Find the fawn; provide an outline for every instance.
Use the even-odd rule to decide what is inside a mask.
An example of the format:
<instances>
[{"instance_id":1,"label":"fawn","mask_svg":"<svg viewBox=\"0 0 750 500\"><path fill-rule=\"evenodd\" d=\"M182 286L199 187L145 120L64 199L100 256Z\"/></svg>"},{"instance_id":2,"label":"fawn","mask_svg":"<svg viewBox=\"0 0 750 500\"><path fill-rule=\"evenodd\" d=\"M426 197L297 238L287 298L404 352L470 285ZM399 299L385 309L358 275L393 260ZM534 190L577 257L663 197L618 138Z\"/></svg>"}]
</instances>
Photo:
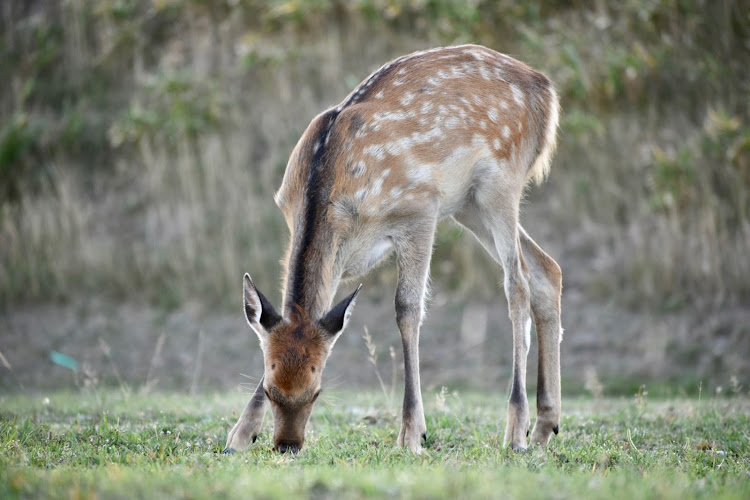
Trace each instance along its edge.
<instances>
[{"instance_id":1,"label":"fawn","mask_svg":"<svg viewBox=\"0 0 750 500\"><path fill-rule=\"evenodd\" d=\"M538 345L537 417L530 443L545 446L558 428L561 411L560 359L562 274L559 265L539 247L519 224L519 205L526 184L545 180L556 144L559 100L549 78L514 59L481 46L465 45L418 52L391 61L372 74L339 104L315 117L294 148L275 201L283 213L292 236L284 261L283 307L278 313L246 274L244 278L244 308L247 321L259 337L264 356L264 375L247 406L228 436L225 453L246 448L257 437L269 401L274 419L274 449L296 452L303 446L307 421L321 389L321 376L332 347L348 323L359 289L331 308L339 282L361 276L394 251L399 266L394 309L403 344L405 379L402 425L397 443L419 453L427 433L420 387L418 342L437 221L450 217L469 230L504 270L504 285L513 331L513 368L504 444L518 450L526 448L530 420L525 381L532 315L536 326Z\"/></svg>"}]
</instances>

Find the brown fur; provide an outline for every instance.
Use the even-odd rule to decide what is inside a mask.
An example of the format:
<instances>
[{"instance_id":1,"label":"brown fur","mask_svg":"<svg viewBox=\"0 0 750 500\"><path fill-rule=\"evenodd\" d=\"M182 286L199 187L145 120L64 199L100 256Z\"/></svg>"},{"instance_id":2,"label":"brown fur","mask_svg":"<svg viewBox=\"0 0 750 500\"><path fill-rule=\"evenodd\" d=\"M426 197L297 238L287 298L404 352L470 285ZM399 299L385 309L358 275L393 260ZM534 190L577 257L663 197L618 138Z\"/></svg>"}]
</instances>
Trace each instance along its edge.
<instances>
[{"instance_id":1,"label":"brown fur","mask_svg":"<svg viewBox=\"0 0 750 500\"><path fill-rule=\"evenodd\" d=\"M357 292L327 313L340 281L363 274L395 250L399 272L395 301L397 323L402 337L405 362L405 387L403 421L398 443L418 452L426 429L420 388L418 343L435 229L439 219L451 217L469 229L505 270L505 287L514 334L513 378L505 442L515 448L524 448L530 422L525 383L531 317L537 324L540 357L537 423L531 441L546 445L560 418L559 346L561 273L557 264L538 247L518 224L519 203L526 183L545 179L556 143L559 100L548 78L518 61L480 46L467 45L414 53L389 62L365 80L342 103L315 117L292 152L281 187L275 197L292 234L284 262L284 302L281 314L259 315L261 296L247 276L245 297L248 320L259 335L265 352L265 380L257 388L272 396L275 425L274 441L299 450L327 355L348 319ZM244 412L228 439L228 447L246 446L247 436L257 434L259 414L265 407ZM278 317L280 322L267 332L265 326Z\"/></svg>"},{"instance_id":2,"label":"brown fur","mask_svg":"<svg viewBox=\"0 0 750 500\"><path fill-rule=\"evenodd\" d=\"M269 342L266 356L271 367L268 384L276 387L284 394L295 395L299 388L307 388L315 383L316 373L319 367L324 366L328 353L323 334L307 320L298 324L284 324L272 332L273 342Z\"/></svg>"}]
</instances>

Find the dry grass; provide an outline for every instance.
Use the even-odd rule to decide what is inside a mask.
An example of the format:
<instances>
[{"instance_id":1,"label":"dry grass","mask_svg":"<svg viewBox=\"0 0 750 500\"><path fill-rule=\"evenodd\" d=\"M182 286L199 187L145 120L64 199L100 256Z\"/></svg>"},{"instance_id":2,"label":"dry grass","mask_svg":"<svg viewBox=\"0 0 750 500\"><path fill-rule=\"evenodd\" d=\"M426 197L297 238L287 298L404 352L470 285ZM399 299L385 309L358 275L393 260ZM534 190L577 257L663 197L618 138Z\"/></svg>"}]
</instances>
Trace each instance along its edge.
<instances>
[{"instance_id":1,"label":"dry grass","mask_svg":"<svg viewBox=\"0 0 750 500\"><path fill-rule=\"evenodd\" d=\"M481 2L461 8L405 2L358 2L342 9L336 2L271 4L249 2L209 12L195 2L172 2L174 11L146 3L122 14L106 1L93 14L81 3L65 4L61 33L50 31L49 43L59 43L48 65L16 74L11 91L3 95L3 116L32 118L49 110L51 97L23 89L25 82L74 71L98 77L111 96L102 97L78 79L72 94L84 119L82 137L98 128L108 142L104 156L71 153L83 143L74 134L70 147L42 135L14 165L40 164L46 180L21 186L20 198L0 201L0 302L10 304L82 293L151 300L170 308L192 297L220 304L236 294L241 273L248 270L273 298L287 229L271 200L292 146L313 115L342 98L367 73L394 56L428 46L476 40L518 56L548 72L560 86L565 111L560 146L549 186L531 193L527 221L531 234L552 234L569 276L576 274L592 296L611 295L634 306L741 303L750 297L749 280L750 226L748 222L750 179L750 136L742 51L736 52L750 24L740 2L724 2L702 19L699 4L676 8L667 0L614 6L562 8L549 1L538 10ZM447 225L439 234L434 279L461 297L497 294L494 265L471 240ZM34 39L29 29L7 29L17 49ZM54 23L55 10L48 11L40 24ZM86 14L101 22L95 26L82 26ZM110 168L89 164L105 157ZM391 282L392 272L384 269L382 281Z\"/></svg>"}]
</instances>

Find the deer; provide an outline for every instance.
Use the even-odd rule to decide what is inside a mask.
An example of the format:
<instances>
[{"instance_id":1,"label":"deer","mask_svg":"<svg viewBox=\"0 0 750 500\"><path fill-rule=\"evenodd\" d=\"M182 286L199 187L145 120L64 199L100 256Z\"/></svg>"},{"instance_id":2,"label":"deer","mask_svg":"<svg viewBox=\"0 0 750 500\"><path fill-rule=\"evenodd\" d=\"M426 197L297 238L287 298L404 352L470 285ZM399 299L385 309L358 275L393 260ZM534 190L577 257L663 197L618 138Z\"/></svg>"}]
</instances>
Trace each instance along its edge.
<instances>
[{"instance_id":1,"label":"deer","mask_svg":"<svg viewBox=\"0 0 750 500\"><path fill-rule=\"evenodd\" d=\"M395 317L403 345L404 383L402 422L396 445L421 454L427 431L420 384L419 340L425 309L430 263L438 222L449 217L472 233L491 257L502 267L513 338L513 360L504 445L518 451L526 449L531 417L526 393L526 370L532 320L535 324L538 349L537 418L529 441L544 448L559 430L561 413L560 351L562 274L560 266L538 246L519 223L519 207L527 184L543 182L548 174L557 139L559 99L549 78L514 58L475 44L419 51L391 61L372 73L339 104L315 116L293 149L281 185L274 198L290 230L289 247L283 259L283 305L278 312L246 273L243 278L243 298L246 321L259 338L264 360L264 373L253 395L228 436L224 453L243 450L256 440L268 405L273 413L273 443L275 451L296 453L303 447L307 423L321 390L322 374L334 344L347 326L361 286L331 308L339 283L362 276L394 252L397 265Z\"/></svg>"}]
</instances>

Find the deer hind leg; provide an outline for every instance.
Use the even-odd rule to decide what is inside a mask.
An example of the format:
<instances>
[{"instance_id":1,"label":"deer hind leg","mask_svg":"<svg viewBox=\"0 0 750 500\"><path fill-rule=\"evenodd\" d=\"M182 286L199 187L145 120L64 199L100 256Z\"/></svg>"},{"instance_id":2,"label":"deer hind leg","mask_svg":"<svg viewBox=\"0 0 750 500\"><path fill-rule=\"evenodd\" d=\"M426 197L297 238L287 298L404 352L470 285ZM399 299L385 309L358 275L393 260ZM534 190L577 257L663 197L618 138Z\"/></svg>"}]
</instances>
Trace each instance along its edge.
<instances>
[{"instance_id":1,"label":"deer hind leg","mask_svg":"<svg viewBox=\"0 0 750 500\"><path fill-rule=\"evenodd\" d=\"M560 345L562 338L561 315L561 303L562 275L559 265L540 248L519 225L520 242L530 271L531 304L537 332L538 348L537 413L537 418L531 437L531 443L546 446L553 433L558 434L561 411Z\"/></svg>"},{"instance_id":2,"label":"deer hind leg","mask_svg":"<svg viewBox=\"0 0 750 500\"><path fill-rule=\"evenodd\" d=\"M421 223L412 225L404 237L395 241L398 266L398 278L395 299L396 320L401 334L405 367L405 386L403 406L402 427L398 437L398 445L407 447L417 453L421 453L421 441L426 438L426 425L422 400L419 369L419 333L424 313L424 306L434 235L437 222L433 215L427 218Z\"/></svg>"},{"instance_id":3,"label":"deer hind leg","mask_svg":"<svg viewBox=\"0 0 750 500\"><path fill-rule=\"evenodd\" d=\"M223 453L231 453L245 449L252 443L254 443L260 431L266 410L267 402L263 387L263 379L262 377L251 399L236 423L230 432L227 439L226 446Z\"/></svg>"}]
</instances>

